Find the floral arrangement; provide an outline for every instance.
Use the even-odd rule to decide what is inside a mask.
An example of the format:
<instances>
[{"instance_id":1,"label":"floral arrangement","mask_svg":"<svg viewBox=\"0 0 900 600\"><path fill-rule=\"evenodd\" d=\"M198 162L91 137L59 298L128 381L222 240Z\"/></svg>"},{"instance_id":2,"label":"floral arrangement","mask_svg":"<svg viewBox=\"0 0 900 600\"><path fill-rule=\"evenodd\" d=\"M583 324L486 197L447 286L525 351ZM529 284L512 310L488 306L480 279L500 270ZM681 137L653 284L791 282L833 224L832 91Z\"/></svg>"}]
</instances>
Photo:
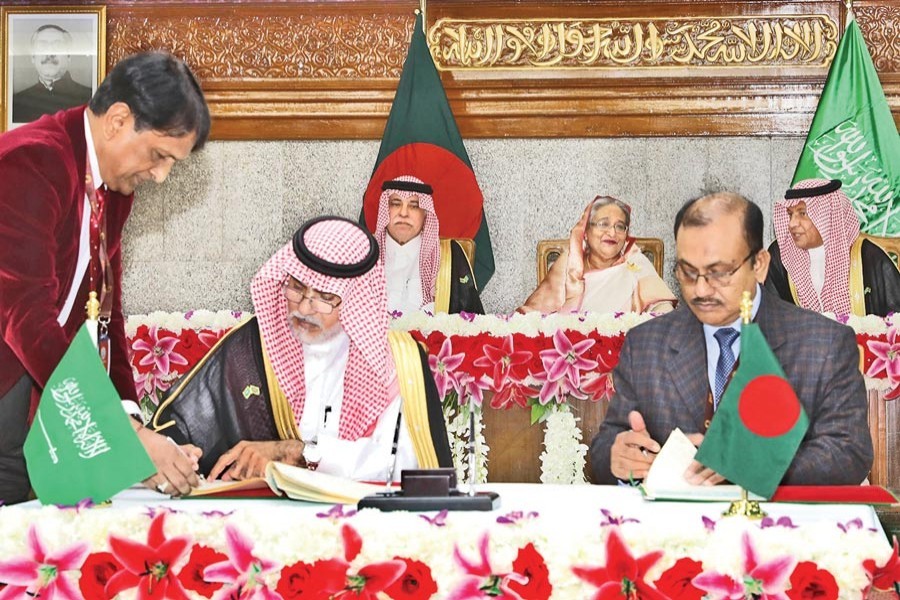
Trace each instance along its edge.
<instances>
[{"instance_id":1,"label":"floral arrangement","mask_svg":"<svg viewBox=\"0 0 900 600\"><path fill-rule=\"evenodd\" d=\"M401 600L503 598L510 600L596 598L701 600L773 598L796 600L863 599L871 589L890 589L900 577L897 540L891 549L879 532L864 527L861 520L795 525L788 516L755 523L736 517L715 521L706 516L660 529L603 508L591 507L584 521L561 526L566 510L546 518L535 512L512 512L490 519L469 513L426 515L348 510L339 505L312 516L312 511L283 509L188 514L158 507L123 509L3 508L0 512L0 598L35 597L100 600L116 598L173 599L194 598L280 600L348 598Z\"/></svg>"},{"instance_id":2,"label":"floral arrangement","mask_svg":"<svg viewBox=\"0 0 900 600\"><path fill-rule=\"evenodd\" d=\"M430 366L444 404L452 448L461 481L468 481L468 448L469 410L476 411L476 475L481 482L486 478L488 445L484 442L480 412L485 399L493 410L529 409L532 423L544 423L546 450L542 456L542 482L582 483L585 451L575 417L549 416L568 412L570 398L598 402L610 399L613 392L611 375L628 329L654 317L646 314L629 313L542 315L536 313L505 315L430 315L422 312L393 319L391 328L409 332L428 349ZM126 327L142 412L149 419L164 392L205 354L227 330L250 317L249 313L193 311L185 314L156 313L129 318ZM838 317L828 315L854 328L862 353L862 363L868 389L884 391L887 400L900 396L900 317Z\"/></svg>"}]
</instances>

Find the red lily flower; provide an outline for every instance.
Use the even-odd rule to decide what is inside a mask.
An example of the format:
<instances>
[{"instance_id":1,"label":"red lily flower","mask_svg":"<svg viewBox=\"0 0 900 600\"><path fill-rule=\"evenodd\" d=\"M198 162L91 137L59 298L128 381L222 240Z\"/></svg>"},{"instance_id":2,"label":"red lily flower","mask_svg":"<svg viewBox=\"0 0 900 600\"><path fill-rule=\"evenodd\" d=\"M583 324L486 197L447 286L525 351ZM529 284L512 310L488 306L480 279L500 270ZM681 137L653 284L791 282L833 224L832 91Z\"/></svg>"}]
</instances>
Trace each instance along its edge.
<instances>
[{"instance_id":1,"label":"red lily flower","mask_svg":"<svg viewBox=\"0 0 900 600\"><path fill-rule=\"evenodd\" d=\"M592 599L596 600L667 600L667 597L644 580L647 572L663 555L662 551L652 552L637 558L632 555L617 529L613 529L607 539L606 548L606 565L599 567L572 567L573 573L579 578L599 588Z\"/></svg>"},{"instance_id":2,"label":"red lily flower","mask_svg":"<svg viewBox=\"0 0 900 600\"><path fill-rule=\"evenodd\" d=\"M900 552L898 552L898 541L896 536L893 536L893 550L891 555L882 566L877 567L873 559L868 559L864 561L863 566L869 574L871 581L871 585L877 590L885 591L893 589L894 583L900 580Z\"/></svg>"},{"instance_id":3,"label":"red lily flower","mask_svg":"<svg viewBox=\"0 0 900 600\"><path fill-rule=\"evenodd\" d=\"M378 595L400 578L406 570L406 563L402 560L391 560L367 565L359 569L355 574L350 572L350 564L358 555L362 548L362 539L358 532L348 523L343 523L340 531L344 548L344 560L338 559L317 562L313 567L321 590L335 599L342 598L357 600L376 600Z\"/></svg>"},{"instance_id":4,"label":"red lily flower","mask_svg":"<svg viewBox=\"0 0 900 600\"><path fill-rule=\"evenodd\" d=\"M111 577L106 586L107 597L114 597L126 589L137 588L137 600L189 600L189 596L171 568L180 560L190 547L191 541L188 536L179 536L166 539L164 529L165 512L161 512L152 521L148 530L147 545L113 535L109 535L109 544L113 555L124 568Z\"/></svg>"},{"instance_id":5,"label":"red lily flower","mask_svg":"<svg viewBox=\"0 0 900 600\"><path fill-rule=\"evenodd\" d=\"M491 369L492 386L495 391L500 390L506 382L512 367L525 364L531 359L532 353L526 350L514 350L513 335L509 335L504 338L501 347L486 345L482 348L484 355L474 361L474 366L482 368Z\"/></svg>"}]
</instances>

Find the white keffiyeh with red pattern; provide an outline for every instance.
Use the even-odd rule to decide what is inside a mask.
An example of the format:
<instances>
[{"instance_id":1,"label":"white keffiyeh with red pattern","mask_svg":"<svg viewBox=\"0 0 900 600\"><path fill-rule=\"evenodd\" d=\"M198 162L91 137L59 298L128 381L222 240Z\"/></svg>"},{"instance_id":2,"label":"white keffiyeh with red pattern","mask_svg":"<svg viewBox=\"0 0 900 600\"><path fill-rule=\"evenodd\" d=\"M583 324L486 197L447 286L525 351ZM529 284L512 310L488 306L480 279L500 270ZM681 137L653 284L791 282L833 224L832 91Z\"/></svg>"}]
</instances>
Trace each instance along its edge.
<instances>
[{"instance_id":1,"label":"white keffiyeh with red pattern","mask_svg":"<svg viewBox=\"0 0 900 600\"><path fill-rule=\"evenodd\" d=\"M839 189L832 192L813 197L779 200L775 202L774 217L774 226L783 264L797 291L798 299L802 307L817 311L839 314L851 314L849 285L850 249L860 233L859 220L844 192ZM806 203L807 214L818 230L824 242L825 252L825 278L821 296L821 305L810 274L810 259L808 250L798 248L789 231L789 216L786 210L802 201ZM827 185L830 181L817 179L800 181L791 189L808 189Z\"/></svg>"},{"instance_id":2,"label":"white keffiyeh with red pattern","mask_svg":"<svg viewBox=\"0 0 900 600\"><path fill-rule=\"evenodd\" d=\"M380 262L360 277L338 278L314 270L299 261L290 241L272 256L259 270L251 283L251 296L264 344L281 389L288 398L298 424L302 415L306 396L303 345L293 333L289 324L287 303L281 287L289 275L305 285L319 291L340 296L340 323L350 340L349 353L344 379L344 395L340 413L339 438L354 440L369 434L382 413L398 392L394 363L388 348L388 323L384 274ZM360 263L371 249L368 234L351 222L335 219L322 221L309 227L303 238L306 247L317 257L335 264Z\"/></svg>"},{"instance_id":3,"label":"white keffiyeh with red pattern","mask_svg":"<svg viewBox=\"0 0 900 600\"><path fill-rule=\"evenodd\" d=\"M404 199L418 199L419 207L425 210L425 219L421 235L422 241L419 256L419 269L422 292L422 306L434 302L436 281L439 267L440 253L439 222L435 211L433 197L429 194L403 190L387 189L382 192L379 201L377 221L374 235L380 247L380 260L384 265L385 255L385 243L389 221L389 197L395 194ZM407 175L395 178L391 181L399 181L423 184L423 182L415 177Z\"/></svg>"}]
</instances>

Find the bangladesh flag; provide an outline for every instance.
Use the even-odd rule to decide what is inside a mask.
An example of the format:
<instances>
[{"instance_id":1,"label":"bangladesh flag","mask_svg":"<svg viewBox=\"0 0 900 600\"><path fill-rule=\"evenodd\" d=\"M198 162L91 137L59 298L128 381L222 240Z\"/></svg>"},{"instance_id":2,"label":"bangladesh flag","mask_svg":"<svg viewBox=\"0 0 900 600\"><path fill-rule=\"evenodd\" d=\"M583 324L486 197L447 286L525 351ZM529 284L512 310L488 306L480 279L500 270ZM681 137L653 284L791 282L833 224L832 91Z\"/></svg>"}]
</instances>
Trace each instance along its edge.
<instances>
[{"instance_id":1,"label":"bangladesh flag","mask_svg":"<svg viewBox=\"0 0 900 600\"><path fill-rule=\"evenodd\" d=\"M153 475L157 471L129 422L130 418L122 408L120 398L108 376L85 325L76 335L62 359L48 380L24 445L24 452L29 476L37 497L45 504L74 505L87 498L96 503L106 501L120 491Z\"/></svg>"},{"instance_id":2,"label":"bangladesh flag","mask_svg":"<svg viewBox=\"0 0 900 600\"><path fill-rule=\"evenodd\" d=\"M770 498L786 472L808 428L809 420L777 359L769 347L757 324L742 324L740 364L725 392L695 459L732 482L760 496Z\"/></svg>"},{"instance_id":3,"label":"bangladesh flag","mask_svg":"<svg viewBox=\"0 0 900 600\"><path fill-rule=\"evenodd\" d=\"M434 203L440 226L440 237L474 239L476 246L474 273L479 289L483 289L495 270L489 231L484 212L482 195L440 79L427 45L420 13L416 19L410 46L384 132L375 167L364 197L363 222L373 232L376 225L382 182L406 175L412 175L432 186Z\"/></svg>"},{"instance_id":4,"label":"bangladesh flag","mask_svg":"<svg viewBox=\"0 0 900 600\"><path fill-rule=\"evenodd\" d=\"M900 138L888 104L858 24L851 20L837 49L802 153L794 175L792 185L801 180L813 178L840 179L843 183L842 189L851 200L864 232L874 235L888 237L900 236Z\"/></svg>"}]
</instances>

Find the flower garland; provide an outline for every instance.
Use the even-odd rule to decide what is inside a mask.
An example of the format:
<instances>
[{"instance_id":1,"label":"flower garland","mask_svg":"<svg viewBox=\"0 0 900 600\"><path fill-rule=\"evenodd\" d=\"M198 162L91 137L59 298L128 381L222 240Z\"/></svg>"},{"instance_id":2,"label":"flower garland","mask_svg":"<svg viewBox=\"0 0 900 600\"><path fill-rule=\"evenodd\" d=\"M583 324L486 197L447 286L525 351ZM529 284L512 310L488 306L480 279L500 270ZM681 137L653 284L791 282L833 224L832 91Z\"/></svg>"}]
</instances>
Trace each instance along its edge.
<instances>
[{"instance_id":1,"label":"flower garland","mask_svg":"<svg viewBox=\"0 0 900 600\"><path fill-rule=\"evenodd\" d=\"M793 525L789 516L754 524L739 518L678 520L664 528L642 524L639 519L596 507L572 521L564 510L545 517L535 512L514 511L497 517L493 523L470 513L441 513L436 516L349 510L337 506L319 514L282 508L194 514L154 508L25 509L10 507L0 509L0 593L5 597L53 597L104 600L137 593L141 598L256 598L266 600L343 597L404 600L501 598L537 600L600 597L748 600L756 597L829 600L862 598L872 589L890 589L900 577L897 540L891 548L878 531L863 528L862 522Z\"/></svg>"},{"instance_id":2,"label":"flower garland","mask_svg":"<svg viewBox=\"0 0 900 600\"><path fill-rule=\"evenodd\" d=\"M560 405L559 408L550 413L545 422L544 450L540 456L542 467L541 482L547 484L551 483L560 484L587 484L584 473L588 448L582 441L582 431L577 425L577 420L568 406Z\"/></svg>"}]
</instances>

